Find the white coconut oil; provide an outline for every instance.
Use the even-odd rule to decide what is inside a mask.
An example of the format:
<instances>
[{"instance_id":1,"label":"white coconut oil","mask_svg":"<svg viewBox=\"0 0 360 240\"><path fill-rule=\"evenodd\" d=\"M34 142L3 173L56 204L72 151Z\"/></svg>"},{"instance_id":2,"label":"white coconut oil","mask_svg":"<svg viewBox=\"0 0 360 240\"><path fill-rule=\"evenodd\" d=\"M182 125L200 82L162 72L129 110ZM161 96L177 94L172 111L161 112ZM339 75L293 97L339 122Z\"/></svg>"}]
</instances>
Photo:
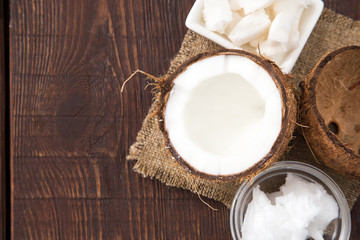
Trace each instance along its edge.
<instances>
[{"instance_id":1,"label":"white coconut oil","mask_svg":"<svg viewBox=\"0 0 360 240\"><path fill-rule=\"evenodd\" d=\"M304 240L311 237L316 240L323 240L323 232L332 220L338 217L339 209L337 204L334 198L328 194L324 187L317 183L307 181L293 174L289 173L286 178L286 183L280 187L280 191L267 194L260 190L260 186L256 186L253 191L253 199L249 204L246 211L242 228L242 239L245 240L276 240Z\"/></svg>"}]
</instances>

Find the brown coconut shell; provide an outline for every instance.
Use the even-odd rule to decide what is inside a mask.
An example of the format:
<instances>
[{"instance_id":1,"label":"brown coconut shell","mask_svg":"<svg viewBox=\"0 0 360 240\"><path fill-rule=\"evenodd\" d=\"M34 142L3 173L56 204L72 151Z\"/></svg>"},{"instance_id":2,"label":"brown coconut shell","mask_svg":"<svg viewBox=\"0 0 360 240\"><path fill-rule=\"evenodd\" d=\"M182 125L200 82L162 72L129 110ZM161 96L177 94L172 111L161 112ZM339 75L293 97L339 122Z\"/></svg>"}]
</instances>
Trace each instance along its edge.
<instances>
[{"instance_id":1,"label":"brown coconut shell","mask_svg":"<svg viewBox=\"0 0 360 240\"><path fill-rule=\"evenodd\" d=\"M160 109L158 113L160 129L163 132L166 143L166 147L177 161L189 172L199 177L212 180L219 181L244 180L251 179L262 171L271 166L288 148L288 144L292 137L295 126L297 115L297 102L295 94L292 87L288 81L287 76L283 74L279 67L271 61L248 52L240 50L217 50L200 54L190 59L180 66L177 70L161 83L158 90L159 90L158 97L160 104ZM281 130L269 153L250 168L242 172L231 175L212 175L197 171L197 170L190 165L179 155L169 139L166 127L164 113L168 98L172 89L174 80L191 65L202 60L217 55L236 55L245 57L253 61L264 68L267 71L274 81L280 93L282 102L282 123Z\"/></svg>"},{"instance_id":2,"label":"brown coconut shell","mask_svg":"<svg viewBox=\"0 0 360 240\"><path fill-rule=\"evenodd\" d=\"M304 91L302 97L302 108L301 115L303 124L310 128L304 128L304 135L317 159L321 161L329 167L345 175L360 178L360 70L360 46L348 46L326 54L312 71L305 82Z\"/></svg>"}]
</instances>

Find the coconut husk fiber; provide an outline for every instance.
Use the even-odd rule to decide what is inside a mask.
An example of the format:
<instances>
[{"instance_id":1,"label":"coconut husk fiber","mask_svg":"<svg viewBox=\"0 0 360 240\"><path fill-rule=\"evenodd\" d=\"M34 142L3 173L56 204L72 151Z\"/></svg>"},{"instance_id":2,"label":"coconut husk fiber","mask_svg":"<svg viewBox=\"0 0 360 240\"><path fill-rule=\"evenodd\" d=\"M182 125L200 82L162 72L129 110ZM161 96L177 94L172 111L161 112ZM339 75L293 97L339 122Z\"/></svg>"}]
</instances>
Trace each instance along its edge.
<instances>
[{"instance_id":1,"label":"coconut husk fiber","mask_svg":"<svg viewBox=\"0 0 360 240\"><path fill-rule=\"evenodd\" d=\"M168 149L165 148L165 142L163 134L160 129L157 114L155 114L159 107L159 103L156 99L152 105L147 116L144 121L141 129L137 136L136 141L130 148L130 152L127 158L129 160L137 160L133 169L144 177L148 177L157 179L169 186L177 187L189 190L197 194L220 201L229 207L238 188L240 183L230 182L223 183L204 179L195 176L187 172L177 161L173 159ZM347 45L360 45L360 21L354 21L341 15L337 14L330 10L324 9L320 18L297 62L291 74L292 74L296 85L306 77L312 69L325 53ZM295 133L295 139L289 144L293 147L279 160L298 161L309 163L323 170L335 180L343 191L351 208L359 195L360 189L360 183L358 179L351 179L338 174L334 171L320 164L315 160L304 139L301 132L301 127ZM189 30L185 36L180 50L176 56L171 62L168 72L164 77L172 73L183 63L190 58L198 54L211 50L221 49L221 47L209 40Z\"/></svg>"}]
</instances>

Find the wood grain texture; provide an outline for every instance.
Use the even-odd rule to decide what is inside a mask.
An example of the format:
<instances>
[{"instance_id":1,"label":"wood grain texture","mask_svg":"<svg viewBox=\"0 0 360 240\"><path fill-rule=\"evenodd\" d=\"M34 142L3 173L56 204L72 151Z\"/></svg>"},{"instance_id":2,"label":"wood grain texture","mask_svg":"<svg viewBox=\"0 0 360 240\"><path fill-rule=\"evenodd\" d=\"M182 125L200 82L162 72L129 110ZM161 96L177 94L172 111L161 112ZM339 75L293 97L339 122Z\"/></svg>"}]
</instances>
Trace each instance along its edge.
<instances>
[{"instance_id":1,"label":"wood grain texture","mask_svg":"<svg viewBox=\"0 0 360 240\"><path fill-rule=\"evenodd\" d=\"M11 239L230 239L229 212L222 204L205 199L219 211L211 211L197 196L181 189L169 188L157 181L143 178L131 171L133 163L124 161L130 146L133 143L150 106L152 97L149 90L144 90L147 83L144 76L137 76L126 85L126 91L120 95L121 85L132 72L139 68L153 75L165 74L171 60L180 47L181 41L187 30L183 23L194 1L190 0L173 1L165 0L79 0L75 1L61 0L46 1L42 0L12 0L10 8L10 102L11 138L11 201ZM360 7L360 0L339 0L325 2L328 7L354 15L353 6ZM359 236L359 225L353 227L355 236ZM353 215L360 215L359 209Z\"/></svg>"},{"instance_id":2,"label":"wood grain texture","mask_svg":"<svg viewBox=\"0 0 360 240\"><path fill-rule=\"evenodd\" d=\"M6 127L7 91L7 81L5 71L6 66L5 59L6 59L5 46L7 38L6 29L6 14L5 5L2 0L0 3L0 239L5 239L6 233L6 220L7 216L6 205L7 201L6 192L6 187L5 183L6 179L6 172L5 168L6 162L6 135Z\"/></svg>"},{"instance_id":3,"label":"wood grain texture","mask_svg":"<svg viewBox=\"0 0 360 240\"><path fill-rule=\"evenodd\" d=\"M342 0L344 1L338 0L323 0L325 7L329 8L336 12L344 15L356 20L359 20L360 18L360 2L357 0Z\"/></svg>"}]
</instances>

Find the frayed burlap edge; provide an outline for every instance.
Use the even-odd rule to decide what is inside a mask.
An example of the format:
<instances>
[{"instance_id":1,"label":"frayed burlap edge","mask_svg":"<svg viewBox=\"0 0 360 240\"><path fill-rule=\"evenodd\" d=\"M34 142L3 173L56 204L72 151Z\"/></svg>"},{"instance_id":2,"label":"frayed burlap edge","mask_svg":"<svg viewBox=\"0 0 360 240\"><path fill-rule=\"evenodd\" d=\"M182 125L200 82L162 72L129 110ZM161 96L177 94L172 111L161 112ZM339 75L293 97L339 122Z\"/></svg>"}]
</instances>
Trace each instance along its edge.
<instances>
[{"instance_id":1,"label":"frayed burlap edge","mask_svg":"<svg viewBox=\"0 0 360 240\"><path fill-rule=\"evenodd\" d=\"M157 179L169 186L173 186L182 188L215 200L220 201L229 208L240 183L233 182L221 183L203 179L193 176L180 166L165 147L165 143L163 135L159 128L158 119L155 113L158 108L158 103L156 100L152 105L134 144L130 147L130 153L126 160L137 160L133 170L144 176ZM359 45L360 33L360 21L354 21L344 16L337 14L330 10L325 9L322 14L299 59L292 72L295 77L295 83L299 83L310 71L316 64L323 54L327 52L343 46L355 44ZM352 207L360 191L360 184L358 180L350 179L339 175L335 172L317 163L308 148L305 141L301 135L301 130L294 135L298 138L293 143L293 147L281 160L301 161L309 163L322 169L334 179L342 189L348 201L350 207ZM220 46L189 30L185 36L180 51L172 61L168 73L163 77L165 78L179 67L183 63L190 58L200 53L221 48Z\"/></svg>"}]
</instances>

